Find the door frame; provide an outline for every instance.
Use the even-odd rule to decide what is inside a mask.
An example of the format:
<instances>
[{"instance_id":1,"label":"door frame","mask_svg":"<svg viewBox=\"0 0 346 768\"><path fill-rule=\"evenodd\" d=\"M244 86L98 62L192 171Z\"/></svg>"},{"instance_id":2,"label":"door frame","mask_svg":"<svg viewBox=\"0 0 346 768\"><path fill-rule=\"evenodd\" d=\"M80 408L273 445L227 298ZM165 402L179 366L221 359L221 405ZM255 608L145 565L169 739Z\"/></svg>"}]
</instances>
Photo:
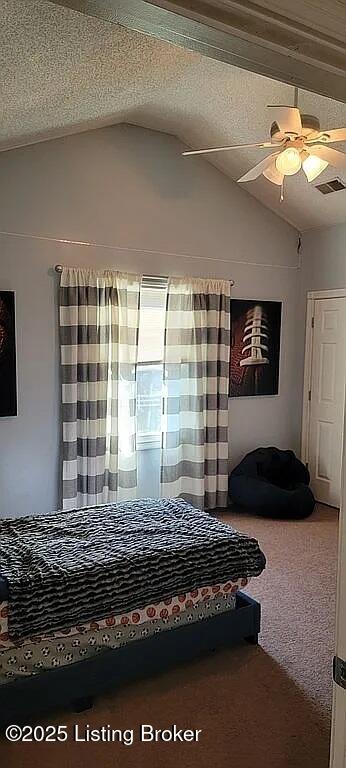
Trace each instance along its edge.
<instances>
[{"instance_id":1,"label":"door frame","mask_svg":"<svg viewBox=\"0 0 346 768\"><path fill-rule=\"evenodd\" d=\"M346 298L346 289L341 289L317 291L308 291L307 296L306 325L305 344L304 371L303 400L302 422L301 435L301 459L303 463L308 464L309 460L309 438L311 409L310 398L312 374L312 363L313 343L314 325L313 323L315 311L315 301L319 300L337 298Z\"/></svg>"},{"instance_id":2,"label":"door frame","mask_svg":"<svg viewBox=\"0 0 346 768\"><path fill-rule=\"evenodd\" d=\"M346 405L345 407L344 430L342 473L341 502L339 521L338 571L336 602L336 620L335 647L337 655L345 660L346 656L346 511ZM346 768L346 753L345 749L346 741L346 690L333 682L332 716L331 731L330 756L329 768Z\"/></svg>"}]
</instances>

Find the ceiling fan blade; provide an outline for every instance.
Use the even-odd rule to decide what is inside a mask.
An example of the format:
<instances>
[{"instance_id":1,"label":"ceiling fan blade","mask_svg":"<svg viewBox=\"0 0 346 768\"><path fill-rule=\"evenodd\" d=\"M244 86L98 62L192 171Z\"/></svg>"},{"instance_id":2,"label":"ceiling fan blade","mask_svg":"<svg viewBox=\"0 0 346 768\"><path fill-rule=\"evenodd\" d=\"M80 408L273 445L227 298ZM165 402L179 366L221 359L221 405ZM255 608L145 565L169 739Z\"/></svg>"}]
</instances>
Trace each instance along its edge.
<instances>
[{"instance_id":1,"label":"ceiling fan blade","mask_svg":"<svg viewBox=\"0 0 346 768\"><path fill-rule=\"evenodd\" d=\"M305 146L306 151L311 155L315 156L335 167L342 170L346 170L346 154L334 149L327 146L321 145L315 145L311 146Z\"/></svg>"},{"instance_id":2,"label":"ceiling fan blade","mask_svg":"<svg viewBox=\"0 0 346 768\"><path fill-rule=\"evenodd\" d=\"M195 150L187 150L182 153L183 156L197 155L218 152L228 151L233 149L250 148L270 148L274 146L271 142L264 142L260 143L244 144L210 148Z\"/></svg>"},{"instance_id":3,"label":"ceiling fan blade","mask_svg":"<svg viewBox=\"0 0 346 768\"><path fill-rule=\"evenodd\" d=\"M275 159L273 159L271 165L262 172L264 177L273 183L279 186L283 184L284 179L284 175L276 168Z\"/></svg>"},{"instance_id":4,"label":"ceiling fan blade","mask_svg":"<svg viewBox=\"0 0 346 768\"><path fill-rule=\"evenodd\" d=\"M316 140L321 140L321 134L323 137L323 143L339 142L346 141L346 128L341 128L339 129L334 129L330 130L322 131L318 139Z\"/></svg>"},{"instance_id":5,"label":"ceiling fan blade","mask_svg":"<svg viewBox=\"0 0 346 768\"><path fill-rule=\"evenodd\" d=\"M246 182L254 180L257 178L266 170L271 166L275 158L279 153L275 152L277 153L273 153L265 158L259 163L251 169L244 175L238 179L238 182Z\"/></svg>"},{"instance_id":6,"label":"ceiling fan blade","mask_svg":"<svg viewBox=\"0 0 346 768\"><path fill-rule=\"evenodd\" d=\"M268 105L268 108L272 110L274 119L278 125L281 132L284 133L300 136L302 132L302 124L299 109L296 107Z\"/></svg>"}]
</instances>

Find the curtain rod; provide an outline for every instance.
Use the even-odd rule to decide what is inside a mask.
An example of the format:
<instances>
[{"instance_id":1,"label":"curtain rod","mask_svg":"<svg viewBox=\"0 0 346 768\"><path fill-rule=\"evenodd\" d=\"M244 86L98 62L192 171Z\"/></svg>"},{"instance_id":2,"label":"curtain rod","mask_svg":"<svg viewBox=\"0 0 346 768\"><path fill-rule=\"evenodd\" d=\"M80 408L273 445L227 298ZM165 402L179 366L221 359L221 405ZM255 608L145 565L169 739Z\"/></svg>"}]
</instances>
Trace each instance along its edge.
<instances>
[{"instance_id":1,"label":"curtain rod","mask_svg":"<svg viewBox=\"0 0 346 768\"><path fill-rule=\"evenodd\" d=\"M235 264L249 266L270 268L291 269L295 270L299 269L299 265L275 264L246 261L231 259L214 258L205 256L201 256L189 254L159 251L155 250L134 248L123 246L112 245L94 242L81 241L51 237L47 236L4 231L0 231L0 236L2 235L11 237L26 238L43 241L52 242L65 245L74 245L123 251L134 253L143 253L160 256L164 256L182 258L196 260L202 260L230 264Z\"/></svg>"},{"instance_id":2,"label":"curtain rod","mask_svg":"<svg viewBox=\"0 0 346 768\"><path fill-rule=\"evenodd\" d=\"M64 266L60 264L56 264L54 268L55 272L59 274L61 274L64 268ZM161 276L153 275L147 275L143 276L146 278L150 278L152 280L156 280L158 281L163 278ZM231 287L233 287L235 283L235 281L231 279L231 280L227 281L230 283Z\"/></svg>"}]
</instances>

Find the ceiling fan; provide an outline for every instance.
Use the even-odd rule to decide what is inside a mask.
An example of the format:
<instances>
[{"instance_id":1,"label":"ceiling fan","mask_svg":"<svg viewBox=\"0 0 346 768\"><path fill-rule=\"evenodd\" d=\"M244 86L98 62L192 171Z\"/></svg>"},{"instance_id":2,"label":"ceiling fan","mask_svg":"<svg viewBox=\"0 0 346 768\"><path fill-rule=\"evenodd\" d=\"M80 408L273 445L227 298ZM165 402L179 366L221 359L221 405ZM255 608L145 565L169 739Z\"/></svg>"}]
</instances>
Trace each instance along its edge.
<instances>
[{"instance_id":1,"label":"ceiling fan","mask_svg":"<svg viewBox=\"0 0 346 768\"><path fill-rule=\"evenodd\" d=\"M255 180L262 174L269 181L281 187L281 193L280 200L283 200L283 184L286 176L291 176L303 169L308 182L312 182L330 165L338 169L346 171L346 154L327 146L329 143L346 141L346 128L327 130L321 131L318 117L302 114L298 108L298 89L295 87L295 106L268 105L274 119L270 131L270 140L261 143L247 144L183 151L184 156L198 155L244 148L274 149L275 151L268 155L240 178L238 182L247 182Z\"/></svg>"}]
</instances>

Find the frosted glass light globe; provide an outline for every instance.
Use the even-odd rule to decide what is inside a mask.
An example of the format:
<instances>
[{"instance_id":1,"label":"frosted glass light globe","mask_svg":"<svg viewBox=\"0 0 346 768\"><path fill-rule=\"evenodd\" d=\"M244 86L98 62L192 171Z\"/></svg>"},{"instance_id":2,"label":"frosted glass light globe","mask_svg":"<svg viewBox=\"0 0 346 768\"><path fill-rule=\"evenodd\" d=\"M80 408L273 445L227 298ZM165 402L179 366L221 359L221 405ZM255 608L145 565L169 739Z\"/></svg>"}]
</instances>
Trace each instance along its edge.
<instances>
[{"instance_id":1,"label":"frosted glass light globe","mask_svg":"<svg viewBox=\"0 0 346 768\"><path fill-rule=\"evenodd\" d=\"M293 148L288 148L281 152L276 159L276 167L278 171L285 175L293 175L297 173L300 169L302 164L300 153L296 148L292 147Z\"/></svg>"},{"instance_id":2,"label":"frosted glass light globe","mask_svg":"<svg viewBox=\"0 0 346 768\"><path fill-rule=\"evenodd\" d=\"M319 158L318 156L310 155L302 161L303 169L306 175L309 182L310 182L317 178L325 169L328 165L328 162Z\"/></svg>"}]
</instances>

